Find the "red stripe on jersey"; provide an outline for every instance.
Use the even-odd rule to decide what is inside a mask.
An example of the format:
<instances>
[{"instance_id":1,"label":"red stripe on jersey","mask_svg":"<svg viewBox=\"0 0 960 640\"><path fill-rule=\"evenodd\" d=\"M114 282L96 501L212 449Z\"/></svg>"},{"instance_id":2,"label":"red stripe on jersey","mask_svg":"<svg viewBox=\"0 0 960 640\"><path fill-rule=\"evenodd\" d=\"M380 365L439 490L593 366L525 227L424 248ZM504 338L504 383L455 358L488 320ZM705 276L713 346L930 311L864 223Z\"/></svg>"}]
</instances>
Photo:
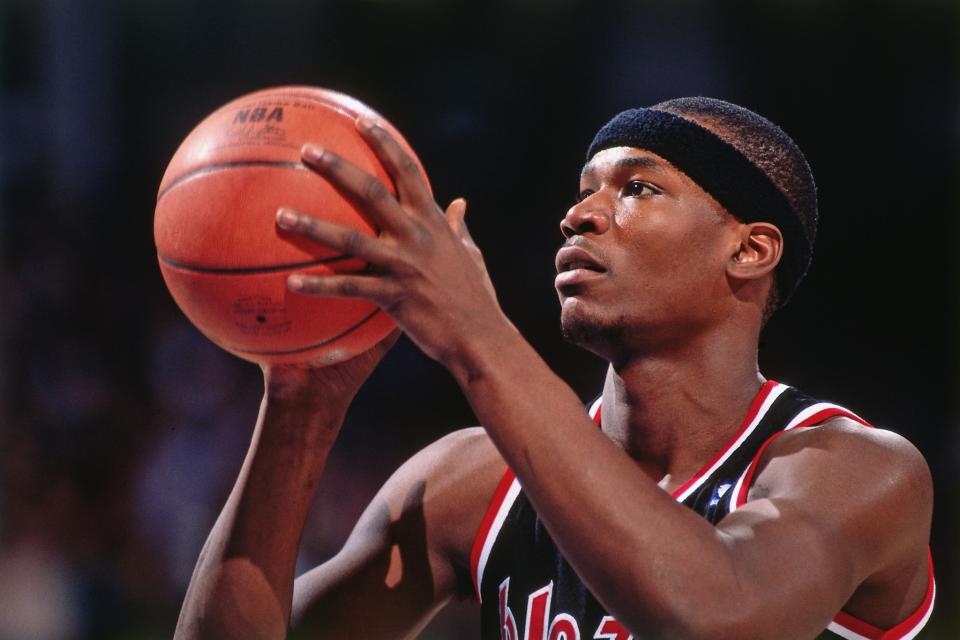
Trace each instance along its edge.
<instances>
[{"instance_id":1,"label":"red stripe on jersey","mask_svg":"<svg viewBox=\"0 0 960 640\"><path fill-rule=\"evenodd\" d=\"M514 472L508 466L496 489L475 537L470 556L471 574L478 600L480 599L480 586L478 578L479 564L481 553L493 523L509 489L515 478Z\"/></svg>"},{"instance_id":2,"label":"red stripe on jersey","mask_svg":"<svg viewBox=\"0 0 960 640\"><path fill-rule=\"evenodd\" d=\"M471 576L478 601L481 600L479 577L479 565L483 550L490 533L491 528L516 477L511 468L507 467L491 499L474 540L470 556L470 566ZM595 423L600 426L600 407L598 403L595 415L593 417Z\"/></svg>"},{"instance_id":3,"label":"red stripe on jersey","mask_svg":"<svg viewBox=\"0 0 960 640\"><path fill-rule=\"evenodd\" d=\"M771 436L762 444L747 470L745 477L738 494L733 497L733 504L736 509L744 504L751 486L762 455L767 447L780 436L788 432L784 431L779 431Z\"/></svg>"},{"instance_id":4,"label":"red stripe on jersey","mask_svg":"<svg viewBox=\"0 0 960 640\"><path fill-rule=\"evenodd\" d=\"M881 629L854 617L841 611L835 617L833 621L846 629L871 640L880 640L885 632Z\"/></svg>"},{"instance_id":5,"label":"red stripe on jersey","mask_svg":"<svg viewBox=\"0 0 960 640\"><path fill-rule=\"evenodd\" d=\"M680 495L696 482L713 467L715 463L725 455L734 445L740 437L753 421L770 392L779 384L772 380L768 380L762 386L750 405L747 414L739 428L722 449L693 476L671 494L674 499L678 499Z\"/></svg>"},{"instance_id":6,"label":"red stripe on jersey","mask_svg":"<svg viewBox=\"0 0 960 640\"><path fill-rule=\"evenodd\" d=\"M791 428L797 428L806 427L820 424L831 418L839 416L846 417L863 425L869 427L873 427L873 425L851 412L840 407L835 406L824 409L813 414Z\"/></svg>"},{"instance_id":7,"label":"red stripe on jersey","mask_svg":"<svg viewBox=\"0 0 960 640\"><path fill-rule=\"evenodd\" d=\"M907 636L911 633L918 630L925 621L933 605L935 590L932 556L928 550L928 585L924 600L915 612L903 621L890 629L884 630L858 619L844 612L840 612L834 619L837 624L872 640L898 640Z\"/></svg>"}]
</instances>

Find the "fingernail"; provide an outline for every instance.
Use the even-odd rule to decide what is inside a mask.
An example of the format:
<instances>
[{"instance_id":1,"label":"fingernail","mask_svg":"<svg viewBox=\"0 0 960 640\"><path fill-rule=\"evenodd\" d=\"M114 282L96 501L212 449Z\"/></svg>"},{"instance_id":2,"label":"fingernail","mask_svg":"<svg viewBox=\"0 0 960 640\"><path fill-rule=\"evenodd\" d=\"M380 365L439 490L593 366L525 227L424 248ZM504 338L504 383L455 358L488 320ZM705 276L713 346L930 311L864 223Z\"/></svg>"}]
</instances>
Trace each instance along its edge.
<instances>
[{"instance_id":1,"label":"fingernail","mask_svg":"<svg viewBox=\"0 0 960 640\"><path fill-rule=\"evenodd\" d=\"M293 210L286 208L280 208L277 213L277 222L279 226L286 228L292 228L296 226L298 221L298 215Z\"/></svg>"},{"instance_id":2,"label":"fingernail","mask_svg":"<svg viewBox=\"0 0 960 640\"><path fill-rule=\"evenodd\" d=\"M356 122L358 127L365 130L369 130L373 128L376 124L374 120L368 116L362 115L357 118Z\"/></svg>"},{"instance_id":3,"label":"fingernail","mask_svg":"<svg viewBox=\"0 0 960 640\"><path fill-rule=\"evenodd\" d=\"M301 150L301 157L308 162L318 163L322 160L326 150L317 145L311 144L305 144Z\"/></svg>"},{"instance_id":4,"label":"fingernail","mask_svg":"<svg viewBox=\"0 0 960 640\"><path fill-rule=\"evenodd\" d=\"M287 282L288 289L296 291L303 289L304 285L304 281L302 276L296 275L292 275L288 277Z\"/></svg>"}]
</instances>

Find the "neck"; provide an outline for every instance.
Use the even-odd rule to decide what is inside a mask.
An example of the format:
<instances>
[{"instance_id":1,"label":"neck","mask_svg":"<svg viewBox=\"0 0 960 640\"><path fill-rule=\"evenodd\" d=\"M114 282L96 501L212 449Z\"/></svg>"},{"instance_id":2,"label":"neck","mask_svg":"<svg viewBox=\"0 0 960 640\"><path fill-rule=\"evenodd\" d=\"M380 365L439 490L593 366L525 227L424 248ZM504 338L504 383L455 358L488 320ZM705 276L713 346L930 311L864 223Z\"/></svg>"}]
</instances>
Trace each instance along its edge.
<instances>
[{"instance_id":1,"label":"neck","mask_svg":"<svg viewBox=\"0 0 960 640\"><path fill-rule=\"evenodd\" d=\"M610 366L603 391L602 427L604 432L638 462L646 472L670 492L697 472L729 439L741 424L750 404L763 382L757 366L756 336L736 336L688 341L681 352L647 354Z\"/></svg>"}]
</instances>

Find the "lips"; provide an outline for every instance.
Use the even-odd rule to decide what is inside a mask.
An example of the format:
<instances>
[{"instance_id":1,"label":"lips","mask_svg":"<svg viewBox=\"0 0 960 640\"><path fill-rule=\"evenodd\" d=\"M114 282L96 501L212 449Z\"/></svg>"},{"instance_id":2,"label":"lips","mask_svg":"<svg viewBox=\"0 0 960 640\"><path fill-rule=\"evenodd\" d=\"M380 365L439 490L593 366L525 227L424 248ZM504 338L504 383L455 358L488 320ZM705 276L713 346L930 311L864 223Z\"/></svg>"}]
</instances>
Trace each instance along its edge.
<instances>
[{"instance_id":1,"label":"lips","mask_svg":"<svg viewBox=\"0 0 960 640\"><path fill-rule=\"evenodd\" d=\"M558 274L555 279L555 287L563 297L583 294L585 286L598 279L606 277L607 268L592 252L580 245L584 243L582 239L577 238L571 241L579 244L568 244L559 250L556 257L555 264Z\"/></svg>"},{"instance_id":2,"label":"lips","mask_svg":"<svg viewBox=\"0 0 960 640\"><path fill-rule=\"evenodd\" d=\"M567 245L560 249L556 255L555 264L557 273L560 274L570 271L581 269L594 272L603 273L607 270L603 264L588 251L582 247Z\"/></svg>"}]
</instances>

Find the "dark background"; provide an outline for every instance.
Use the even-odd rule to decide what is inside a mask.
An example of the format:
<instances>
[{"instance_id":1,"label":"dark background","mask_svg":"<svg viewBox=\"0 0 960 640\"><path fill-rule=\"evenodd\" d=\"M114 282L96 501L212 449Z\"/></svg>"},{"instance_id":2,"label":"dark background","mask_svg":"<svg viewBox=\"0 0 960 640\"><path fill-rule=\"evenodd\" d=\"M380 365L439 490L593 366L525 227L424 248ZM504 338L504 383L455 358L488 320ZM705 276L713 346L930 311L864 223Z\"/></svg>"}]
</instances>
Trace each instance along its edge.
<instances>
[{"instance_id":1,"label":"dark background","mask_svg":"<svg viewBox=\"0 0 960 640\"><path fill-rule=\"evenodd\" d=\"M928 638L960 636L957 551L960 447L957 394L958 167L958 9L953 1L862 2L766 0L752 2L420 1L242 0L2 0L0 7L0 232L2 236L2 423L0 427L0 638L168 638L197 554L240 465L261 394L259 370L216 349L188 324L167 294L156 265L151 231L155 193L166 163L186 133L205 115L237 95L271 85L308 84L334 88L360 98L391 119L419 152L442 204L461 194L470 200L469 221L508 314L541 354L585 399L601 389L603 364L560 341L552 279L559 220L572 200L585 148L595 130L617 111L682 95L712 95L748 106L783 126L804 149L818 179L822 222L812 271L789 307L771 322L760 349L764 374L843 404L909 437L929 460L937 489L933 544L940 590ZM304 541L302 568L333 554L370 496L401 460L447 431L473 423L469 409L446 373L402 340L359 395L332 460ZM473 613L462 607L436 621L423 637L472 636Z\"/></svg>"}]
</instances>

